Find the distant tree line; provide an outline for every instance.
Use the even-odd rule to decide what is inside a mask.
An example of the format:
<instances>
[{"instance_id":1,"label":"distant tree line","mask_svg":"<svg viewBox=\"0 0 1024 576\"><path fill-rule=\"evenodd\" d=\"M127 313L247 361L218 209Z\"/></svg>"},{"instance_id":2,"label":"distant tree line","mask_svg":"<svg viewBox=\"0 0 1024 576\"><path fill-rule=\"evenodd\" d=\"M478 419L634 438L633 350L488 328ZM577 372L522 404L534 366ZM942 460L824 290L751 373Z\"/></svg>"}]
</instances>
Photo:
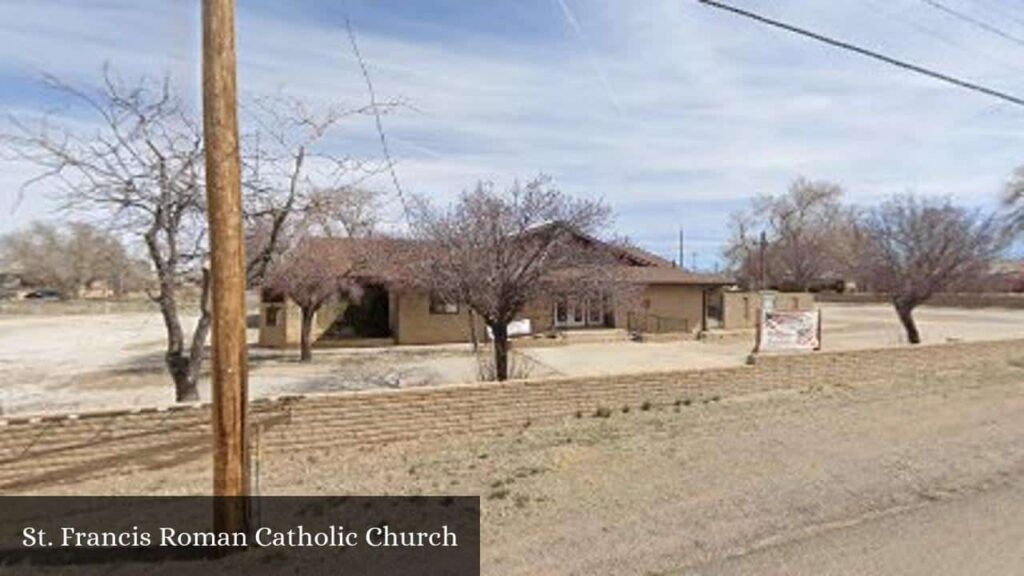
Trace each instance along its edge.
<instances>
[{"instance_id":1,"label":"distant tree line","mask_svg":"<svg viewBox=\"0 0 1024 576\"><path fill-rule=\"evenodd\" d=\"M920 197L910 193L895 195L870 208L844 204L842 187L834 183L796 178L785 194L756 197L749 208L730 215L731 235L724 254L740 283L751 289L810 290L851 281L860 289L887 294L912 344L922 341L912 312L940 292L975 290L983 287L994 266L1021 230L1024 187L1012 187L1005 200L1007 210L989 212L957 206L947 198Z\"/></svg>"},{"instance_id":2,"label":"distant tree line","mask_svg":"<svg viewBox=\"0 0 1024 576\"><path fill-rule=\"evenodd\" d=\"M24 230L12 232L0 238L0 261L5 269L16 271L24 287L54 289L65 299L76 298L90 290L98 290L116 297L147 289L152 275L145 260L131 255L117 236L88 223L72 222L61 225L36 221Z\"/></svg>"}]
</instances>

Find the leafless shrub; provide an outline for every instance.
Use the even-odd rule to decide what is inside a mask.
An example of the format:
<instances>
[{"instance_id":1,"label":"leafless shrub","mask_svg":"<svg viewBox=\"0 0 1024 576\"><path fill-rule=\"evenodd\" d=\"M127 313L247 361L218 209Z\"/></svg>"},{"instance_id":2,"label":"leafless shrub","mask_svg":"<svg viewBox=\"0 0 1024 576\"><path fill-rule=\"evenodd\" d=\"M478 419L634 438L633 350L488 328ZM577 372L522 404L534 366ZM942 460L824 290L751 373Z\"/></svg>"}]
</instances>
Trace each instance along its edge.
<instances>
[{"instance_id":1,"label":"leafless shrub","mask_svg":"<svg viewBox=\"0 0 1024 576\"><path fill-rule=\"evenodd\" d=\"M508 358L508 374L506 378L516 380L528 379L533 375L534 363L530 358L523 355L512 352ZM478 381L485 382L499 380L493 354L480 353L476 355Z\"/></svg>"}]
</instances>

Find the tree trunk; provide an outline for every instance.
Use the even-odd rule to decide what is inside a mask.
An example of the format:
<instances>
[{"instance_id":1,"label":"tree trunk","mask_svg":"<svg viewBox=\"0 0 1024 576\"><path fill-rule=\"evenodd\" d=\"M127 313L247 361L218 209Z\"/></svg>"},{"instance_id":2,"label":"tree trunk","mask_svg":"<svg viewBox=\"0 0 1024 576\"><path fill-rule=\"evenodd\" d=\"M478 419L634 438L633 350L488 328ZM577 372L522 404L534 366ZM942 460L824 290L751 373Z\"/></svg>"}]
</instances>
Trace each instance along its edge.
<instances>
[{"instance_id":1,"label":"tree trunk","mask_svg":"<svg viewBox=\"0 0 1024 576\"><path fill-rule=\"evenodd\" d=\"M175 387L175 400L181 402L198 400L198 394L195 384L190 377L190 359L184 355L184 336L178 316L174 280L170 278L165 277L160 279L160 291L156 299L159 306L167 335L167 346L165 354L165 362Z\"/></svg>"},{"instance_id":2,"label":"tree trunk","mask_svg":"<svg viewBox=\"0 0 1024 576\"><path fill-rule=\"evenodd\" d=\"M316 310L312 307L305 306L301 308L301 325L300 348L300 360L303 362L308 362L312 360L312 331L314 315Z\"/></svg>"},{"instance_id":3,"label":"tree trunk","mask_svg":"<svg viewBox=\"0 0 1024 576\"><path fill-rule=\"evenodd\" d=\"M896 311L901 322L906 332L909 344L918 344L921 342L920 335L913 316L913 310L915 305L903 302L895 302Z\"/></svg>"},{"instance_id":4,"label":"tree trunk","mask_svg":"<svg viewBox=\"0 0 1024 576\"><path fill-rule=\"evenodd\" d=\"M165 357L167 366L175 386L175 400L178 402L194 402L199 400L197 385L196 381L192 376L191 363L189 358L185 356L180 352L168 352Z\"/></svg>"},{"instance_id":5,"label":"tree trunk","mask_svg":"<svg viewBox=\"0 0 1024 576\"><path fill-rule=\"evenodd\" d=\"M507 323L496 323L491 326L494 342L495 375L496 381L504 381L508 379L508 332Z\"/></svg>"},{"instance_id":6,"label":"tree trunk","mask_svg":"<svg viewBox=\"0 0 1024 576\"><path fill-rule=\"evenodd\" d=\"M165 361L175 386L175 398L177 402L194 402L199 400L198 383L201 371L206 340L209 334L211 318L209 309L210 289L210 277L209 270L203 268L201 294L199 303L200 315L192 336L187 356L184 349L184 336L177 313L176 300L172 292L162 293L160 299L160 305L168 335L168 347L165 356Z\"/></svg>"},{"instance_id":7,"label":"tree trunk","mask_svg":"<svg viewBox=\"0 0 1024 576\"><path fill-rule=\"evenodd\" d=\"M210 309L211 289L212 278L209 268L202 268L202 276L201 293L199 303L200 316L194 329L189 352L189 382L194 394L198 400L197 388L200 377L206 343L210 330L212 318Z\"/></svg>"}]
</instances>

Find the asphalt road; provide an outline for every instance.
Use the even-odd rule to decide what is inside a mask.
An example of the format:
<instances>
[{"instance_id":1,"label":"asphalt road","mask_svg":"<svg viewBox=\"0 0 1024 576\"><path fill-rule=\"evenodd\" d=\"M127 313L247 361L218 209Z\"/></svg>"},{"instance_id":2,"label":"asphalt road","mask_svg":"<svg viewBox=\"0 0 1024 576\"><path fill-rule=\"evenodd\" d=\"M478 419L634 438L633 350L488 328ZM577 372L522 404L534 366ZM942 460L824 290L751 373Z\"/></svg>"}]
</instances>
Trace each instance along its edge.
<instances>
[{"instance_id":1,"label":"asphalt road","mask_svg":"<svg viewBox=\"0 0 1024 576\"><path fill-rule=\"evenodd\" d=\"M1015 484L946 501L940 500L911 509L832 528L782 544L764 547L753 552L680 573L690 576L718 576L766 574L833 576L857 575L920 576L965 575L1007 576L1024 574L1024 485Z\"/></svg>"}]
</instances>

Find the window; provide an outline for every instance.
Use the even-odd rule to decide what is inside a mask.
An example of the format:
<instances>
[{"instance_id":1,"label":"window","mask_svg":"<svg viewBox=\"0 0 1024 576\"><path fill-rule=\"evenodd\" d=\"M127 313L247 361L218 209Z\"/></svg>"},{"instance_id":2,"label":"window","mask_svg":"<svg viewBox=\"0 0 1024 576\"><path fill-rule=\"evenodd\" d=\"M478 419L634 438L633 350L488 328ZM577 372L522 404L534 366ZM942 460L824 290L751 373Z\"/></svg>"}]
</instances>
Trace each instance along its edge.
<instances>
[{"instance_id":1,"label":"window","mask_svg":"<svg viewBox=\"0 0 1024 576\"><path fill-rule=\"evenodd\" d=\"M447 315L459 314L459 305L456 303L449 302L438 295L432 294L430 298L430 314Z\"/></svg>"},{"instance_id":2,"label":"window","mask_svg":"<svg viewBox=\"0 0 1024 576\"><path fill-rule=\"evenodd\" d=\"M280 311L280 306L276 305L266 305L265 308L265 326L270 327L275 327L278 323L278 319Z\"/></svg>"},{"instance_id":3,"label":"window","mask_svg":"<svg viewBox=\"0 0 1024 576\"><path fill-rule=\"evenodd\" d=\"M587 301L588 316L587 321L588 325L595 326L599 326L604 324L605 316L605 307L602 299L591 299Z\"/></svg>"}]
</instances>

